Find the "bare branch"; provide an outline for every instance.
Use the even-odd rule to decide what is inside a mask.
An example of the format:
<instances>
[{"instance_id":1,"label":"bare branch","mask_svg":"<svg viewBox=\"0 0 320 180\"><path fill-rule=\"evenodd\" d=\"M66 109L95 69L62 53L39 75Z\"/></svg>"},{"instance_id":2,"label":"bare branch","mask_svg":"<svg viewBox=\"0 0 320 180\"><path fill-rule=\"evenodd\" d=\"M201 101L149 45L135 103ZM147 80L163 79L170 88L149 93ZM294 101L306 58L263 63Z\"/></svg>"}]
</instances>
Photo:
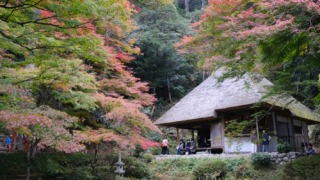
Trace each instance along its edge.
<instances>
[{"instance_id":1,"label":"bare branch","mask_svg":"<svg viewBox=\"0 0 320 180\"><path fill-rule=\"evenodd\" d=\"M7 22L10 17L14 12L15 11L18 9L13 9L10 13L3 21Z\"/></svg>"}]
</instances>

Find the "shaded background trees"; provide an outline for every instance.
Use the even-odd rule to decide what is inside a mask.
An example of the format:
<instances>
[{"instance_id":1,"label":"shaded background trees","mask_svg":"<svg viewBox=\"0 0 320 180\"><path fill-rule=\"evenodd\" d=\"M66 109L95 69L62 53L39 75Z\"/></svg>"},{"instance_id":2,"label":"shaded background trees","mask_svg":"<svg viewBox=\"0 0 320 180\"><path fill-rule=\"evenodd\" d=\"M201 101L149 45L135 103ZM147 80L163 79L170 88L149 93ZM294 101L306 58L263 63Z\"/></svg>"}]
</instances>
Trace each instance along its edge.
<instances>
[{"instance_id":1,"label":"shaded background trees","mask_svg":"<svg viewBox=\"0 0 320 180\"><path fill-rule=\"evenodd\" d=\"M132 63L131 67L133 68L136 76L149 83L150 87L150 92L155 94L158 99L158 106L159 108L184 96L189 91L199 83L200 79L200 73L197 67L197 58L194 56L186 56L178 54L173 45L178 42L182 37L193 33L190 28L190 21L179 14L174 4L170 3L171 4L164 4L156 8L142 7L141 12L135 17L140 28L131 35L133 37L137 39L136 45L140 47L141 52ZM164 110L162 109L156 113L160 113Z\"/></svg>"}]
</instances>

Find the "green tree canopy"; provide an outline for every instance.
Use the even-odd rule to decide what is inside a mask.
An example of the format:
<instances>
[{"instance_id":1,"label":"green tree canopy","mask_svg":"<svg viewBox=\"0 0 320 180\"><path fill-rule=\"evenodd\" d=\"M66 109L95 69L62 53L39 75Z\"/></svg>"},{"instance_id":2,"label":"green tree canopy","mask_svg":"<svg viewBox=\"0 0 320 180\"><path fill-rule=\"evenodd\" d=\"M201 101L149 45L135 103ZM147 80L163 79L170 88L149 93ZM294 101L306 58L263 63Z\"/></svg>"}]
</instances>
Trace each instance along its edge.
<instances>
[{"instance_id":1,"label":"green tree canopy","mask_svg":"<svg viewBox=\"0 0 320 180\"><path fill-rule=\"evenodd\" d=\"M133 6L126 0L109 0L105 1L79 0L72 1L30 0L23 1L8 0L0 2L0 104L0 117L1 125L10 130L17 130L21 133L27 134L37 144L43 147L48 146L68 152L83 150L81 143L117 142L121 148L134 147L134 143L139 143L145 148L156 144L144 138L147 134L154 131L159 132L158 128L154 126L148 117L139 110L150 105L156 100L152 95L147 94L148 86L133 76L126 66L133 58L132 54L139 53L139 48L132 45L130 41L125 41L125 35L135 28L131 17L134 12ZM69 123L59 123L59 116L50 116L41 110L42 105L46 105L51 113L58 114L62 111L69 113L62 118ZM48 128L66 138L50 136L51 132L46 134ZM62 140L66 141L57 147L53 141ZM77 116L78 120L68 121L70 115ZM68 146L68 142L73 142L75 146ZM41 131L45 137L36 134ZM39 128L45 130L34 131ZM50 125L57 122L55 126ZM64 133L59 133L62 129Z\"/></svg>"},{"instance_id":2,"label":"green tree canopy","mask_svg":"<svg viewBox=\"0 0 320 180\"><path fill-rule=\"evenodd\" d=\"M195 52L202 56L203 67L208 68L228 67L228 75L233 76L241 75L249 71L258 72L264 74L270 78L276 86L273 90L276 93L288 93L293 95L310 107L314 107L313 104L319 104L318 78L319 70L319 37L319 2L306 0L302 1L288 0L290 1L258 1L237 0L227 1L211 0L209 4L201 18L200 22L195 24L199 29L199 33L195 36L191 38L184 38L180 45L184 45L184 52Z\"/></svg>"}]
</instances>

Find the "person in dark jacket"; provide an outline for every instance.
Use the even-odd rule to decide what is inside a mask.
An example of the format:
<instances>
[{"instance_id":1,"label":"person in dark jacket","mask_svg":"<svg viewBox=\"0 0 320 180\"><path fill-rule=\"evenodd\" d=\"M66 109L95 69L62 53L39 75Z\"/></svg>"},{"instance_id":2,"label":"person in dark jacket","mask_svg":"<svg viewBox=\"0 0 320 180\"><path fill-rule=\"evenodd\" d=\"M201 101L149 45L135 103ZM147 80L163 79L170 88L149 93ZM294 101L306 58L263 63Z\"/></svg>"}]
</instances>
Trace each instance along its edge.
<instances>
[{"instance_id":1,"label":"person in dark jacket","mask_svg":"<svg viewBox=\"0 0 320 180\"><path fill-rule=\"evenodd\" d=\"M177 149L177 154L181 155L181 151L184 147L185 145L185 143L182 138L179 143L179 144L176 149Z\"/></svg>"},{"instance_id":2,"label":"person in dark jacket","mask_svg":"<svg viewBox=\"0 0 320 180\"><path fill-rule=\"evenodd\" d=\"M311 143L308 143L306 147L306 153L307 155L311 155L315 154L315 152Z\"/></svg>"},{"instance_id":3,"label":"person in dark jacket","mask_svg":"<svg viewBox=\"0 0 320 180\"><path fill-rule=\"evenodd\" d=\"M186 144L186 155L189 155L190 153L191 143L189 139Z\"/></svg>"},{"instance_id":4,"label":"person in dark jacket","mask_svg":"<svg viewBox=\"0 0 320 180\"><path fill-rule=\"evenodd\" d=\"M263 129L263 134L262 138L263 136L262 148L262 152L268 152L269 150L268 146L269 148L269 143L271 138L269 134L264 130Z\"/></svg>"}]
</instances>

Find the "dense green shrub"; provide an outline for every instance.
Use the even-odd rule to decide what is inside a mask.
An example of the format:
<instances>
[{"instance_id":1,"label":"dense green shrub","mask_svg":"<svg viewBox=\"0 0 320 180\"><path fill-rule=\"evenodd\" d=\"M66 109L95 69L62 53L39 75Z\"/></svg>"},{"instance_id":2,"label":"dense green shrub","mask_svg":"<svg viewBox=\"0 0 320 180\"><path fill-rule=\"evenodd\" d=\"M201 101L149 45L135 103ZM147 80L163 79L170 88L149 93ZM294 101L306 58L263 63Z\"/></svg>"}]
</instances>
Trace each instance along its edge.
<instances>
[{"instance_id":1,"label":"dense green shrub","mask_svg":"<svg viewBox=\"0 0 320 180\"><path fill-rule=\"evenodd\" d=\"M124 166L125 173L124 176L129 178L140 179L142 178L151 179L152 175L152 172L148 165L140 159L139 158L131 157L122 157L121 160L125 163ZM115 163L118 161L118 155L110 154L109 155L105 155L103 163L110 167L107 170L109 174L114 174L114 172L116 169Z\"/></svg>"},{"instance_id":2,"label":"dense green shrub","mask_svg":"<svg viewBox=\"0 0 320 180\"><path fill-rule=\"evenodd\" d=\"M271 155L266 153L252 153L250 159L251 157L251 163L256 167L265 167L270 165Z\"/></svg>"},{"instance_id":3,"label":"dense green shrub","mask_svg":"<svg viewBox=\"0 0 320 180\"><path fill-rule=\"evenodd\" d=\"M149 139L156 142L160 142L162 139L162 135L160 133L156 132L151 132L149 135L148 137L147 135L148 139Z\"/></svg>"},{"instance_id":4,"label":"dense green shrub","mask_svg":"<svg viewBox=\"0 0 320 180\"><path fill-rule=\"evenodd\" d=\"M185 158L176 158L174 159L165 159L154 161L153 160L150 164L150 167L154 169L154 171L156 174L165 176L167 177L162 177L159 179L175 179L172 177L178 177L182 179L185 179L181 176L189 177L193 174L191 174L193 168L195 167L197 163L199 163L203 162L203 159ZM172 178L168 178L168 176L170 177Z\"/></svg>"},{"instance_id":5,"label":"dense green shrub","mask_svg":"<svg viewBox=\"0 0 320 180\"><path fill-rule=\"evenodd\" d=\"M238 166L237 166L234 172L235 179L255 179L256 177L254 170L247 164L242 164Z\"/></svg>"},{"instance_id":6,"label":"dense green shrub","mask_svg":"<svg viewBox=\"0 0 320 180\"><path fill-rule=\"evenodd\" d=\"M154 158L152 154L150 153L145 153L143 156L144 161L148 163L150 163Z\"/></svg>"},{"instance_id":7,"label":"dense green shrub","mask_svg":"<svg viewBox=\"0 0 320 180\"><path fill-rule=\"evenodd\" d=\"M141 146L140 144L135 144L135 147L133 156L137 158L141 157L141 155L144 150Z\"/></svg>"},{"instance_id":8,"label":"dense green shrub","mask_svg":"<svg viewBox=\"0 0 320 180\"><path fill-rule=\"evenodd\" d=\"M278 153L286 153L290 152L292 148L290 144L286 142L284 143L282 143L278 144L276 148Z\"/></svg>"},{"instance_id":9,"label":"dense green shrub","mask_svg":"<svg viewBox=\"0 0 320 180\"><path fill-rule=\"evenodd\" d=\"M307 156L298 158L284 165L284 174L286 179L320 179L320 155L314 155L310 156Z\"/></svg>"},{"instance_id":10,"label":"dense green shrub","mask_svg":"<svg viewBox=\"0 0 320 180\"><path fill-rule=\"evenodd\" d=\"M202 158L195 158L189 157L191 158L184 158L164 159L153 161L149 164L150 168L152 168L155 175L158 179L168 179L172 180L189 179L192 177L192 170L196 165L197 164L206 161L206 159Z\"/></svg>"},{"instance_id":11,"label":"dense green shrub","mask_svg":"<svg viewBox=\"0 0 320 180\"><path fill-rule=\"evenodd\" d=\"M154 147L150 149L150 150L153 155L157 155L161 154L161 147Z\"/></svg>"},{"instance_id":12,"label":"dense green shrub","mask_svg":"<svg viewBox=\"0 0 320 180\"><path fill-rule=\"evenodd\" d=\"M85 154L75 153L70 154L60 153L38 153L30 166L30 173L34 178L53 179L74 179L78 180L87 179L114 179L115 164L118 159L118 155L112 155L98 156L98 161L95 165L95 170L93 170L93 156ZM26 153L2 153L0 156L0 162L3 166L0 166L0 179L15 179L15 176L19 177L26 174L28 165ZM152 172L146 163L139 159L131 157L123 157L122 160L125 164L124 168L125 172L125 177L137 179L147 178L148 179L152 179Z\"/></svg>"},{"instance_id":13,"label":"dense green shrub","mask_svg":"<svg viewBox=\"0 0 320 180\"><path fill-rule=\"evenodd\" d=\"M13 175L25 174L27 170L27 165L28 165L27 161L27 157L26 153L0 153L0 179L14 179Z\"/></svg>"},{"instance_id":14,"label":"dense green shrub","mask_svg":"<svg viewBox=\"0 0 320 180\"><path fill-rule=\"evenodd\" d=\"M123 159L124 164L125 163L124 167L125 171L125 175L123 176L130 178L134 178L141 179L143 178L148 179L152 179L152 174L151 170L147 164L136 158L132 157L127 157Z\"/></svg>"},{"instance_id":15,"label":"dense green shrub","mask_svg":"<svg viewBox=\"0 0 320 180\"><path fill-rule=\"evenodd\" d=\"M72 154L56 153L38 153L35 158L31 163L29 168L31 175L36 174L37 177L42 178L49 179L53 178L72 179L93 179L92 170L90 164L92 161L91 157L85 154L76 153ZM25 175L28 167L27 157L26 153L12 153L8 154L0 154L0 163L6 166L0 166L0 170L1 174L0 179L3 179L3 176L6 176L10 179L20 175Z\"/></svg>"},{"instance_id":16,"label":"dense green shrub","mask_svg":"<svg viewBox=\"0 0 320 180\"><path fill-rule=\"evenodd\" d=\"M242 166L242 165L247 163L247 161L243 158L234 158L230 159L226 159L227 167L228 172L233 172L238 168L236 167Z\"/></svg>"},{"instance_id":17,"label":"dense green shrub","mask_svg":"<svg viewBox=\"0 0 320 180\"><path fill-rule=\"evenodd\" d=\"M198 163L193 169L192 173L195 179L200 179L205 177L207 179L221 178L225 176L227 172L227 166L226 162L218 159L216 159L210 160L212 159L205 161L202 163Z\"/></svg>"},{"instance_id":18,"label":"dense green shrub","mask_svg":"<svg viewBox=\"0 0 320 180\"><path fill-rule=\"evenodd\" d=\"M91 179L95 177L92 173L92 169L90 166L92 162L92 157L86 154L76 153L71 154L59 153L39 153L35 158L32 164L33 169L38 173L42 174L42 178L52 178L75 179Z\"/></svg>"},{"instance_id":19,"label":"dense green shrub","mask_svg":"<svg viewBox=\"0 0 320 180\"><path fill-rule=\"evenodd\" d=\"M0 153L0 161L1 165L0 168L0 172L7 172L11 171L10 167L14 167L16 171L18 169L25 168L27 165L27 157L26 153L22 152L24 153L18 152L20 153Z\"/></svg>"}]
</instances>

